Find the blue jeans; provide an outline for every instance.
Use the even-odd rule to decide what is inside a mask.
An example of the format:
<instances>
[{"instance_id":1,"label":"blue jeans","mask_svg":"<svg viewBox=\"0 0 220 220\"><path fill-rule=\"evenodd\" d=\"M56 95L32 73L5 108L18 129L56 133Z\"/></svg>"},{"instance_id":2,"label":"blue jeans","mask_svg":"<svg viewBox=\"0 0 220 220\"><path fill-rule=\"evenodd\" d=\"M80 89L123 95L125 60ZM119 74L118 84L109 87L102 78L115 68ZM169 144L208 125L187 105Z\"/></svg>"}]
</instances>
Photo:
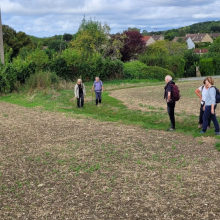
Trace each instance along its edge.
<instances>
[{"instance_id":1,"label":"blue jeans","mask_svg":"<svg viewBox=\"0 0 220 220\"><path fill-rule=\"evenodd\" d=\"M205 132L206 132L208 125L209 118L211 118L211 120L212 120L215 127L215 132L219 132L219 124L216 117L216 114L212 114L211 111L211 106L205 106L205 109L203 117L203 127L202 131Z\"/></svg>"},{"instance_id":2,"label":"blue jeans","mask_svg":"<svg viewBox=\"0 0 220 220\"><path fill-rule=\"evenodd\" d=\"M96 106L98 103L102 103L101 102L102 97L100 96L102 96L101 91L95 91L96 99Z\"/></svg>"}]
</instances>

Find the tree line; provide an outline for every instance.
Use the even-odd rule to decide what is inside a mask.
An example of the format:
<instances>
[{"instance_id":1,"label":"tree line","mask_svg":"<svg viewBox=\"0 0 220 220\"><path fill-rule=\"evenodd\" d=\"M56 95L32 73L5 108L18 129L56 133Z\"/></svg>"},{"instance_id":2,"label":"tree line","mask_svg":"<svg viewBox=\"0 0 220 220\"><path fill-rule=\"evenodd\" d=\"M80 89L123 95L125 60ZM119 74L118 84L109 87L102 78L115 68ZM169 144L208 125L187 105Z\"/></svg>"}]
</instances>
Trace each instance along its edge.
<instances>
[{"instance_id":1,"label":"tree line","mask_svg":"<svg viewBox=\"0 0 220 220\"><path fill-rule=\"evenodd\" d=\"M5 55L6 64L0 66L0 92L11 92L17 87L26 83L30 76L35 75L40 72L46 72L44 73L52 72L51 77L55 75L64 80L73 81L80 76L85 81L93 80L95 76L99 76L102 80L121 79L154 79L163 80L165 75L169 74L175 77L180 77L195 76L196 72L196 66L201 66L201 71L203 75L212 75L218 73L220 69L219 59L220 55L220 42L218 38L210 47L208 54L201 56L194 53L193 50L188 50L186 43L182 42L163 41L159 41L147 47L143 40L143 36L138 28L130 28L122 33L110 34L110 26L106 23L102 23L94 19L87 19L84 17L76 34L70 34L58 35L48 38L41 39L27 35L23 32L17 32L10 27L5 25L3 26Z\"/></svg>"}]
</instances>

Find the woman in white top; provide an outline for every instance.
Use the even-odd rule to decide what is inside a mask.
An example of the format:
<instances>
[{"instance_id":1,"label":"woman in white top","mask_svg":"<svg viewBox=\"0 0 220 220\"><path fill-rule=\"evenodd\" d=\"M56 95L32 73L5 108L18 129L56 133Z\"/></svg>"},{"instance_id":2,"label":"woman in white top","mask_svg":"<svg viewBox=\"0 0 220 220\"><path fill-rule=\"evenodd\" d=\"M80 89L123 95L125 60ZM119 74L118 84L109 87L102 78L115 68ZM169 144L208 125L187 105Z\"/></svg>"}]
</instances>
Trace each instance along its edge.
<instances>
[{"instance_id":1,"label":"woman in white top","mask_svg":"<svg viewBox=\"0 0 220 220\"><path fill-rule=\"evenodd\" d=\"M210 88L206 85L205 81L204 79L203 84L205 85L201 86L195 90L196 95L200 98L201 103L200 110L199 123L198 128L202 128L203 122L203 116L204 112L203 108L205 104L205 100L204 102L208 89ZM208 130L210 127L211 117L208 121Z\"/></svg>"}]
</instances>

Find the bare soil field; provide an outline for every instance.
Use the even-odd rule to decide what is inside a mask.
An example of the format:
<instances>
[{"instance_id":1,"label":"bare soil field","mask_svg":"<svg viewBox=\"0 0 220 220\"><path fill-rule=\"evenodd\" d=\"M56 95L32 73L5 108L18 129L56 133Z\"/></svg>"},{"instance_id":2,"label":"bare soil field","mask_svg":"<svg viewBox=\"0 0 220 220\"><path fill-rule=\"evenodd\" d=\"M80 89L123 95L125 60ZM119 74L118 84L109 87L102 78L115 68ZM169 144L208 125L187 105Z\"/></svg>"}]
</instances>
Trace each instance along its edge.
<instances>
[{"instance_id":1,"label":"bare soil field","mask_svg":"<svg viewBox=\"0 0 220 220\"><path fill-rule=\"evenodd\" d=\"M214 148L215 138L194 138L180 134L160 131L146 130L136 127L107 122L100 122L84 117L78 119L73 115L67 117L63 114L43 112L39 109L31 109L1 102L0 109L0 219L30 220L35 219L125 219L173 219L177 220L182 219L220 219L220 154Z\"/></svg>"},{"instance_id":2,"label":"bare soil field","mask_svg":"<svg viewBox=\"0 0 220 220\"><path fill-rule=\"evenodd\" d=\"M111 92L111 96L123 101L126 106L131 109L137 110L148 111L166 111L166 103L164 99L164 86L150 86L148 87L144 87L127 89L117 90ZM199 115L200 101L194 92L196 88L202 86L202 82L198 81L194 81L190 82L178 83L176 85L178 86L180 91L181 97L180 101L177 102L176 109L175 111L178 113L184 113L190 115ZM215 85L220 89L220 79L215 79ZM218 115L219 109L217 108L216 112Z\"/></svg>"}]
</instances>

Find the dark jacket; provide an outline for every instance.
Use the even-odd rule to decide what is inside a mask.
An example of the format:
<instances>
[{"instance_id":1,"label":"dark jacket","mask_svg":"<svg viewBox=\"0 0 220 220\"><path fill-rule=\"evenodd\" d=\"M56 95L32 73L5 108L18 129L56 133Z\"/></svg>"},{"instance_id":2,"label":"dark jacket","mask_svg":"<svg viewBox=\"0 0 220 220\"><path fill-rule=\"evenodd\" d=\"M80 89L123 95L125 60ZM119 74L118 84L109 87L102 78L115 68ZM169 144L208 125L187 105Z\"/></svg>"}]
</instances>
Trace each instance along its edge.
<instances>
[{"instance_id":1,"label":"dark jacket","mask_svg":"<svg viewBox=\"0 0 220 220\"><path fill-rule=\"evenodd\" d=\"M168 92L171 92L171 100L173 97L173 86L171 84L175 85L175 83L171 80L172 81L168 82L164 88L165 89L164 94L164 99L166 99L167 101L168 96Z\"/></svg>"}]
</instances>

